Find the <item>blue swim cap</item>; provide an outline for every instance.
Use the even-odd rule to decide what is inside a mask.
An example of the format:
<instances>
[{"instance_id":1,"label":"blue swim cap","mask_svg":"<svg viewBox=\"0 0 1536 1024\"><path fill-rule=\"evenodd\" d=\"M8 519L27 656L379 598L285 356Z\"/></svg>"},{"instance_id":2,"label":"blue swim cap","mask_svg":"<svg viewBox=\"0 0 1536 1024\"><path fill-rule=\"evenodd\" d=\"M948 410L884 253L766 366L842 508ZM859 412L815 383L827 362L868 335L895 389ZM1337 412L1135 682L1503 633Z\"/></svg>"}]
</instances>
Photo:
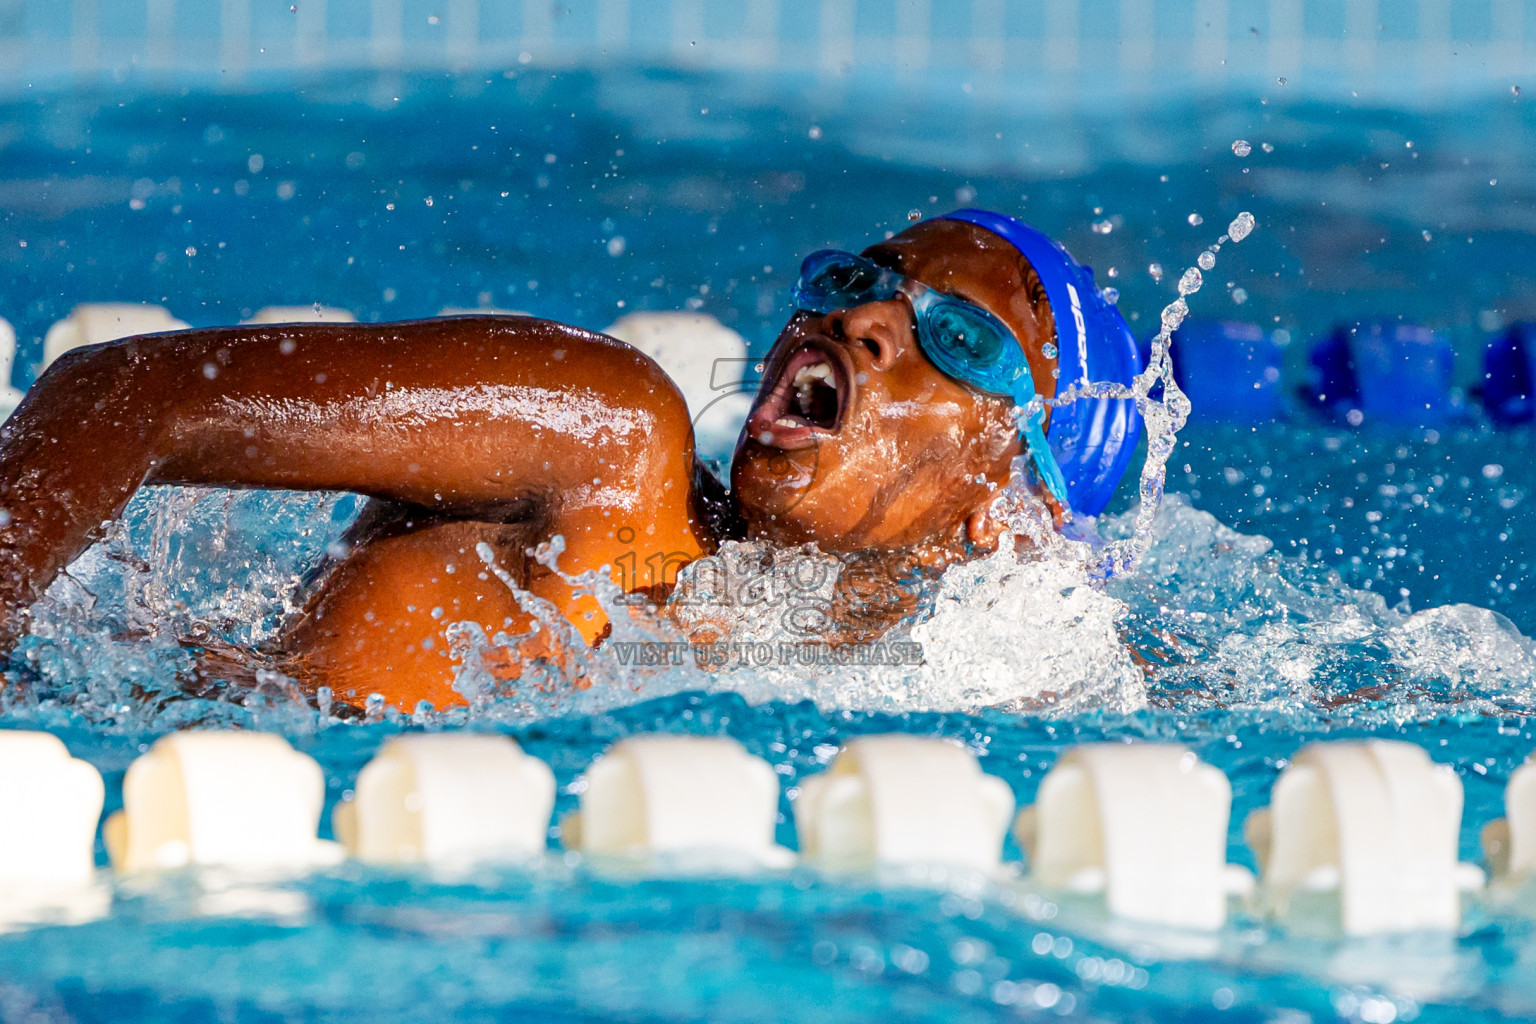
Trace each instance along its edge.
<instances>
[{"instance_id":1,"label":"blue swim cap","mask_svg":"<svg viewBox=\"0 0 1536 1024\"><path fill-rule=\"evenodd\" d=\"M1059 372L1056 392L1092 382L1111 382L1128 386L1143 367L1136 342L1122 315L1095 286L1091 268L1078 264L1058 242L1012 217L979 209L963 209L937 219L963 221L986 229L1012 244L1033 268L1043 284L1055 321ZM1132 399L1084 398L1053 409L1046 439L1065 480L1069 506L1077 513L1097 517L1108 503L1133 457L1143 424Z\"/></svg>"}]
</instances>

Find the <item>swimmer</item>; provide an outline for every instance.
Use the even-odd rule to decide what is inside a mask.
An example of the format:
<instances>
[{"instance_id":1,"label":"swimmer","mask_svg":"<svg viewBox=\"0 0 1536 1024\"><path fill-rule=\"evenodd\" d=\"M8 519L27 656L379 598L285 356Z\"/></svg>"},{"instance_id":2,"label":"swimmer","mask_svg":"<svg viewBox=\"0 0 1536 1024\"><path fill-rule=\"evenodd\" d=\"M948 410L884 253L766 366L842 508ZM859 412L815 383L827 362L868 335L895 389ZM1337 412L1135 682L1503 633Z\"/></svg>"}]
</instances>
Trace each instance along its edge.
<instances>
[{"instance_id":1,"label":"swimmer","mask_svg":"<svg viewBox=\"0 0 1536 1024\"><path fill-rule=\"evenodd\" d=\"M0 645L9 648L26 629L28 608L145 483L357 492L372 499L344 539L345 550L268 652L270 663L312 691L322 686L354 706L373 692L400 708L461 705L446 628L467 619L491 635L526 631L534 621L507 583L559 608L589 644L600 643L608 626L602 608L563 577L604 570L626 591L664 596L682 566L741 535L783 545L811 542L836 555L894 554L927 571L995 549L1002 531L990 508L1022 452L1057 518L1098 514L1127 466L1140 426L1129 401L1088 398L1020 420L1014 408L1089 378L1127 382L1138 367L1129 329L1066 250L1014 218L970 209L919 223L857 255L827 250L806 258L795 294L797 308L767 356L762 384L735 451L728 493L696 458L688 409L676 385L643 353L604 335L533 318L476 316L390 324L323 323L186 330L74 350L50 366L0 433ZM558 535L565 544L553 572L531 550Z\"/></svg>"}]
</instances>

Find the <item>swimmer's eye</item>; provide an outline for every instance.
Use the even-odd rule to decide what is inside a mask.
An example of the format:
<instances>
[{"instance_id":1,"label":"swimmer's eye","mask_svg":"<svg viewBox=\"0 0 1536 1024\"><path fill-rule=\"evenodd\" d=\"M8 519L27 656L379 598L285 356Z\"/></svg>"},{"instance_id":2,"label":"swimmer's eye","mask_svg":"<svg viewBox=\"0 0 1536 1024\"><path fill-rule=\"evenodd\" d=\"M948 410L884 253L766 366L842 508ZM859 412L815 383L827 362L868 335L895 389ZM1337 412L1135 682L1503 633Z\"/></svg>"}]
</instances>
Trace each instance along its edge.
<instances>
[{"instance_id":1,"label":"swimmer's eye","mask_svg":"<svg viewBox=\"0 0 1536 1024\"><path fill-rule=\"evenodd\" d=\"M969 363L991 365L997 361L1002 340L994 330L989 330L974 321L963 308L947 304L932 311L928 319L934 342L953 353L958 358Z\"/></svg>"},{"instance_id":2,"label":"swimmer's eye","mask_svg":"<svg viewBox=\"0 0 1536 1024\"><path fill-rule=\"evenodd\" d=\"M812 284L831 292L850 293L862 293L873 289L878 280L878 273L868 268L854 265L830 266Z\"/></svg>"},{"instance_id":3,"label":"swimmer's eye","mask_svg":"<svg viewBox=\"0 0 1536 1024\"><path fill-rule=\"evenodd\" d=\"M835 308L857 305L879 298L888 297L895 289L884 281L885 271L866 260L848 253L824 249L807 257L802 266L801 276L795 292L796 300L802 307L825 313Z\"/></svg>"}]
</instances>

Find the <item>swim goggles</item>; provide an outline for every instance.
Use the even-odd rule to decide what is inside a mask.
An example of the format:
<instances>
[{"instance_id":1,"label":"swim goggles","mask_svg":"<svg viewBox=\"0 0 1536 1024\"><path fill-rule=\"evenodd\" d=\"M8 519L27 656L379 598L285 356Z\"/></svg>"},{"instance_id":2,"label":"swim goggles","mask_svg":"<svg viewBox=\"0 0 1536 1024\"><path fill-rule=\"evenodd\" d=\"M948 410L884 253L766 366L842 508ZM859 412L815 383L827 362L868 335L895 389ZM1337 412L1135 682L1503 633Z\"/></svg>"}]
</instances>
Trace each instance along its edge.
<instances>
[{"instance_id":1,"label":"swim goggles","mask_svg":"<svg viewBox=\"0 0 1536 1024\"><path fill-rule=\"evenodd\" d=\"M1009 398L1019 407L1028 407L1036 392L1024 352L1013 332L998 317L979 306L937 290L859 256L838 250L819 250L805 258L793 295L799 309L817 314L905 296L915 316L919 346L930 362L951 378L986 394ZM1061 471L1044 436L1042 408L1037 406L1024 417L1023 436L1040 479L1062 505L1068 504L1068 490Z\"/></svg>"}]
</instances>

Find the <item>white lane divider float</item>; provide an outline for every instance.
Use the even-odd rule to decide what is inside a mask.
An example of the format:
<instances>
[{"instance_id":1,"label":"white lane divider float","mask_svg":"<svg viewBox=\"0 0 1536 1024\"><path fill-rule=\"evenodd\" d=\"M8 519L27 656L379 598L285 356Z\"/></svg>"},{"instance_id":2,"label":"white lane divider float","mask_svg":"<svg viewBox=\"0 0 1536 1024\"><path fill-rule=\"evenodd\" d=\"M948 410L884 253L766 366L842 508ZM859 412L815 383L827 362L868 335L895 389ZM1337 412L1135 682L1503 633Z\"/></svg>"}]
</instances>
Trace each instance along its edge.
<instances>
[{"instance_id":1,"label":"white lane divider float","mask_svg":"<svg viewBox=\"0 0 1536 1024\"><path fill-rule=\"evenodd\" d=\"M459 864L477 861L528 859L544 852L556 790L553 773L543 761L525 754L512 739L498 735L460 733L402 735L388 740L357 778L354 798L337 806L333 816L336 834L352 855L366 862L386 864Z\"/></svg>"},{"instance_id":2,"label":"white lane divider float","mask_svg":"<svg viewBox=\"0 0 1536 1024\"><path fill-rule=\"evenodd\" d=\"M1463 789L1455 773L1409 742L1323 742L1301 750L1274 786L1270 807L1250 815L1245 832L1262 866L1261 906L1294 926L1357 935L1458 927L1462 893L1481 886L1481 871L1456 861ZM1101 895L1115 917L1208 930L1222 925L1230 896L1252 891L1251 875L1224 861L1231 794L1226 776L1179 745L1100 743L1067 749L1014 826L1037 883L1048 889ZM124 807L102 829L112 863L125 874L195 865L287 874L338 861L343 848L315 837L325 788L320 766L273 734L195 730L165 736L130 766L123 784ZM996 869L1012 793L961 747L939 740L893 734L852 740L825 773L805 781L794 808L805 858L824 869L923 864ZM780 783L772 767L728 738L650 735L623 739L594 761L582 782L580 810L564 822L566 847L605 857L678 856L687 867L783 866L794 856L774 843ZM453 733L395 737L359 776L354 799L337 810L337 830L355 856L372 862L445 864L536 856L543 848L554 797L552 771L504 736ZM0 928L47 917L85 919L104 911L108 892L95 879L92 838L102 804L101 776L49 734L0 730L0 773L28 784L0 790L0 812L12 828L0 837ZM1484 830L1499 878L1518 881L1536 870L1536 763L1517 770L1505 795L1509 816ZM235 889L219 894L215 912L272 912L282 904L270 893Z\"/></svg>"},{"instance_id":3,"label":"white lane divider float","mask_svg":"<svg viewBox=\"0 0 1536 1024\"><path fill-rule=\"evenodd\" d=\"M332 322L347 323L356 322L356 315L349 310L317 303L312 305L280 305L263 307L259 309L250 317L240 322L245 325L264 325L275 324Z\"/></svg>"},{"instance_id":4,"label":"white lane divider float","mask_svg":"<svg viewBox=\"0 0 1536 1024\"><path fill-rule=\"evenodd\" d=\"M1230 896L1247 894L1253 887L1252 876L1242 867L1225 862L1232 790L1225 775L1180 745L1095 743L1067 749L1040 785L1036 804L1021 811L1015 826L1016 837L1029 856L1032 877L1045 887L1090 895L1103 894L1109 912L1118 917L1185 928L1214 929L1223 925Z\"/></svg>"},{"instance_id":5,"label":"white lane divider float","mask_svg":"<svg viewBox=\"0 0 1536 1024\"><path fill-rule=\"evenodd\" d=\"M16 352L16 335L13 327L6 319L0 318L0 421L8 416L20 402L23 396L21 391L11 384Z\"/></svg>"},{"instance_id":6,"label":"white lane divider float","mask_svg":"<svg viewBox=\"0 0 1536 1024\"><path fill-rule=\"evenodd\" d=\"M78 923L102 916L110 905L110 892L98 882L94 861L94 841L104 799L104 786L100 774L91 764L71 757L61 740L47 732L0 730L0 788L0 875L0 931L48 920Z\"/></svg>"},{"instance_id":7,"label":"white lane divider float","mask_svg":"<svg viewBox=\"0 0 1536 1024\"><path fill-rule=\"evenodd\" d=\"M187 329L189 324L172 316L163 306L138 303L83 303L74 307L67 317L54 323L44 337L44 368L70 350L139 335Z\"/></svg>"},{"instance_id":8,"label":"white lane divider float","mask_svg":"<svg viewBox=\"0 0 1536 1024\"><path fill-rule=\"evenodd\" d=\"M528 317L532 315L526 311L489 305L479 306L447 306L442 308L437 315L441 317L489 316L520 317Z\"/></svg>"},{"instance_id":9,"label":"white lane divider float","mask_svg":"<svg viewBox=\"0 0 1536 1024\"><path fill-rule=\"evenodd\" d=\"M1016 803L1006 782L983 773L975 757L959 745L938 739L898 734L862 737L849 742L826 772L804 780L794 810L802 857L823 868L860 869L883 865L952 865L992 871L1000 866L1003 840Z\"/></svg>"},{"instance_id":10,"label":"white lane divider float","mask_svg":"<svg viewBox=\"0 0 1536 1024\"><path fill-rule=\"evenodd\" d=\"M778 776L770 765L730 738L650 735L622 739L594 761L585 775L579 810L562 821L563 842L568 848L600 856L643 857L662 855L729 864L744 860L771 867L791 864L794 855L774 842L779 796Z\"/></svg>"},{"instance_id":11,"label":"white lane divider float","mask_svg":"<svg viewBox=\"0 0 1536 1024\"><path fill-rule=\"evenodd\" d=\"M1524 881L1536 870L1536 761L1529 759L1512 773L1505 791L1505 805L1506 817L1493 820L1485 825L1481 834L1483 849L1496 883L1506 886Z\"/></svg>"},{"instance_id":12,"label":"white lane divider float","mask_svg":"<svg viewBox=\"0 0 1536 1024\"><path fill-rule=\"evenodd\" d=\"M1245 824L1245 835L1262 868L1264 904L1275 915L1304 927L1338 929L1351 936L1426 929L1455 929L1460 921L1460 892L1479 888L1483 873L1474 865L1457 863L1458 840L1463 801L1462 783L1450 766L1435 764L1421 747L1403 741L1321 742L1301 749L1275 784L1269 808L1253 812Z\"/></svg>"},{"instance_id":13,"label":"white lane divider float","mask_svg":"<svg viewBox=\"0 0 1536 1024\"><path fill-rule=\"evenodd\" d=\"M124 809L107 818L103 835L114 867L125 873L203 866L289 871L338 862L345 855L341 845L316 838L324 796L324 778L319 765L278 736L266 733L210 730L181 732L164 736L129 766L123 785Z\"/></svg>"},{"instance_id":14,"label":"white lane divider float","mask_svg":"<svg viewBox=\"0 0 1536 1024\"><path fill-rule=\"evenodd\" d=\"M4 820L4 840L0 840L0 885L33 884L73 885L89 882L95 874L93 847L104 798L104 786L99 772L89 763L71 757L61 740L47 732L0 730L0 778L7 781L0 789L0 820Z\"/></svg>"}]
</instances>

